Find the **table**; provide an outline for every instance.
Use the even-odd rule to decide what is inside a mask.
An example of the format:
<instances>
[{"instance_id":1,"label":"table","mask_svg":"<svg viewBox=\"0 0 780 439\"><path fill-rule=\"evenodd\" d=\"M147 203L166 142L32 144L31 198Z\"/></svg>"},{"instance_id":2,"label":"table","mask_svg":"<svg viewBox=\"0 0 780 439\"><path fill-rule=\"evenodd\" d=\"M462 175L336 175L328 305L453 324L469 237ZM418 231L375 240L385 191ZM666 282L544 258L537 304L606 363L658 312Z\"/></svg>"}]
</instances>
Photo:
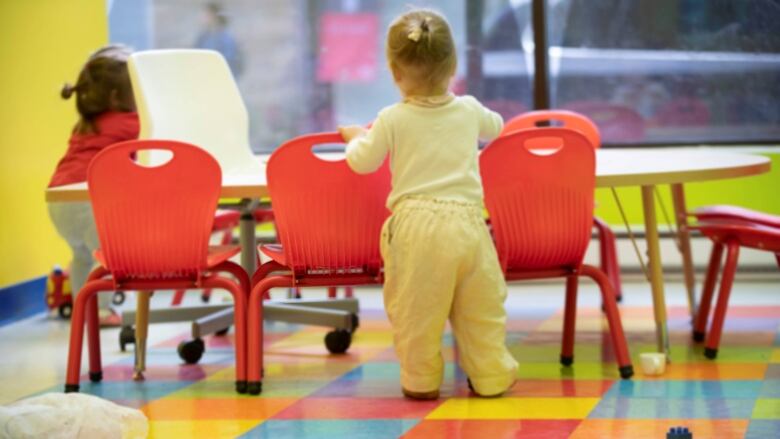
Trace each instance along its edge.
<instances>
[{"instance_id":1,"label":"table","mask_svg":"<svg viewBox=\"0 0 780 439\"><path fill-rule=\"evenodd\" d=\"M650 270L649 274L654 307L657 345L659 352L669 352L669 343L661 257L654 195L657 185L670 185L683 260L686 287L691 313L695 313L694 273L690 247L686 206L683 184L688 183L750 176L769 172L771 164L769 158L762 156L720 151L715 148L698 147L694 148L627 148L605 149L597 151L596 187L640 187L642 199ZM264 169L268 157L264 155L261 159L263 171L255 175L224 175L221 196L225 198L240 198L242 209L240 233L242 249L242 265L251 275L255 268L255 222L251 211L257 199L269 196ZM50 202L61 201L89 201L86 182L46 190L46 200Z\"/></svg>"}]
</instances>

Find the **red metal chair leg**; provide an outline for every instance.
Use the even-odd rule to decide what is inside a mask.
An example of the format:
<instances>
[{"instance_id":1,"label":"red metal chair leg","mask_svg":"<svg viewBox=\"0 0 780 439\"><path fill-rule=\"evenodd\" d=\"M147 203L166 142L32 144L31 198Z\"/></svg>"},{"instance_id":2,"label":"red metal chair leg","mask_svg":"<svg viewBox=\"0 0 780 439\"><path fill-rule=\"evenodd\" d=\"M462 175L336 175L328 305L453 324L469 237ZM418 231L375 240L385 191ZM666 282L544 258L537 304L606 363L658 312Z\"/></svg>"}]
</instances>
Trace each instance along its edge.
<instances>
[{"instance_id":1,"label":"red metal chair leg","mask_svg":"<svg viewBox=\"0 0 780 439\"><path fill-rule=\"evenodd\" d=\"M703 342L705 338L706 327L709 318L710 308L714 291L721 265L723 249L724 247L722 243L714 243L712 249L706 275L703 285L701 298L694 323L693 338L695 342Z\"/></svg>"},{"instance_id":2,"label":"red metal chair leg","mask_svg":"<svg viewBox=\"0 0 780 439\"><path fill-rule=\"evenodd\" d=\"M718 295L718 300L709 329L704 353L707 358L712 359L716 358L721 335L728 305L728 301L733 283L739 256L739 243L735 241L731 241L726 244L727 248L727 255L719 290Z\"/></svg>"},{"instance_id":3,"label":"red metal chair leg","mask_svg":"<svg viewBox=\"0 0 780 439\"><path fill-rule=\"evenodd\" d=\"M348 298L353 298L354 294L354 290L353 287L349 286L348 286L346 287L345 288L345 297Z\"/></svg>"},{"instance_id":4,"label":"red metal chair leg","mask_svg":"<svg viewBox=\"0 0 780 439\"><path fill-rule=\"evenodd\" d=\"M594 218L593 224L597 228L599 241L600 253L600 268L608 277L613 286L618 301L622 300L622 285L620 277L620 269L617 254L617 242L614 234L608 224L598 218Z\"/></svg>"},{"instance_id":5,"label":"red metal chair leg","mask_svg":"<svg viewBox=\"0 0 780 439\"><path fill-rule=\"evenodd\" d=\"M89 359L89 378L91 382L100 382L102 379L101 353L99 331L99 322L97 292L88 301L86 307L86 313L87 335Z\"/></svg>"},{"instance_id":6,"label":"red metal chair leg","mask_svg":"<svg viewBox=\"0 0 780 439\"><path fill-rule=\"evenodd\" d=\"M240 285L226 278L215 275L211 275L204 280L203 284L208 287L225 289L233 295L234 305L234 321L235 335L234 339L236 356L236 391L239 393L246 393L247 387L247 324L246 320L247 312L247 295Z\"/></svg>"},{"instance_id":7,"label":"red metal chair leg","mask_svg":"<svg viewBox=\"0 0 780 439\"><path fill-rule=\"evenodd\" d=\"M249 298L248 311L248 322L247 371L248 393L254 395L260 394L262 390L263 360L263 329L262 325L263 319L263 299L267 295L267 291L274 287L291 287L293 283L293 278L289 275L267 277L262 279L254 285Z\"/></svg>"},{"instance_id":8,"label":"red metal chair leg","mask_svg":"<svg viewBox=\"0 0 780 439\"><path fill-rule=\"evenodd\" d=\"M604 309L609 325L610 332L618 364L621 377L628 380L633 374L633 368L626 341L619 312L615 298L615 294L611 283L605 274L596 268L588 265L582 265L581 269L581 273L593 279L600 287Z\"/></svg>"},{"instance_id":9,"label":"red metal chair leg","mask_svg":"<svg viewBox=\"0 0 780 439\"><path fill-rule=\"evenodd\" d=\"M185 290L176 290L174 293L171 304L173 306L178 306L182 303L185 292Z\"/></svg>"},{"instance_id":10,"label":"red metal chair leg","mask_svg":"<svg viewBox=\"0 0 780 439\"><path fill-rule=\"evenodd\" d=\"M566 282L566 292L564 313L563 322L562 349L560 359L560 363L565 366L569 366L573 363L574 355L574 347L576 320L577 294L578 284L578 275L572 275L567 277Z\"/></svg>"},{"instance_id":11,"label":"red metal chair leg","mask_svg":"<svg viewBox=\"0 0 780 439\"><path fill-rule=\"evenodd\" d=\"M73 306L73 312L71 318L71 329L69 347L68 363L66 377L65 392L79 392L79 378L81 366L81 361L86 311L88 301L99 291L106 291L113 290L114 285L112 281L106 280L93 280L87 282L81 290L76 296Z\"/></svg>"},{"instance_id":12,"label":"red metal chair leg","mask_svg":"<svg viewBox=\"0 0 780 439\"><path fill-rule=\"evenodd\" d=\"M337 296L337 288L335 287L328 287L327 290L328 298L336 298Z\"/></svg>"},{"instance_id":13,"label":"red metal chair leg","mask_svg":"<svg viewBox=\"0 0 780 439\"><path fill-rule=\"evenodd\" d=\"M217 272L225 272L230 274L238 281L242 291L243 291L248 301L249 293L251 288L249 276L241 266L231 261L226 261L212 268L212 271Z\"/></svg>"},{"instance_id":14,"label":"red metal chair leg","mask_svg":"<svg viewBox=\"0 0 780 439\"><path fill-rule=\"evenodd\" d=\"M777 261L778 267L779 269L780 267L780 253L776 253L775 256Z\"/></svg>"},{"instance_id":15,"label":"red metal chair leg","mask_svg":"<svg viewBox=\"0 0 780 439\"><path fill-rule=\"evenodd\" d=\"M89 357L89 377L92 382L98 382L102 381L102 365L100 340L99 314L97 293L87 302L86 309L87 336ZM91 271L86 281L98 280L110 274L104 267L99 267Z\"/></svg>"}]
</instances>

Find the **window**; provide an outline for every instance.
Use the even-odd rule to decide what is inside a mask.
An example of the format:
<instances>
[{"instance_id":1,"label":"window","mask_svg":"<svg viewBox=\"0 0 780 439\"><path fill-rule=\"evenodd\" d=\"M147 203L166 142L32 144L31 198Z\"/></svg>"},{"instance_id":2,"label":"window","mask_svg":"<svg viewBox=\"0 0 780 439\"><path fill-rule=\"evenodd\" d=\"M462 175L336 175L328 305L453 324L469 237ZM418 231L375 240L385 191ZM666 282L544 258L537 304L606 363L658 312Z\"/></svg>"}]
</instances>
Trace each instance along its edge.
<instances>
[{"instance_id":1,"label":"window","mask_svg":"<svg viewBox=\"0 0 780 439\"><path fill-rule=\"evenodd\" d=\"M551 106L585 112L600 125L605 144L654 144L754 142L780 140L780 4L772 0L547 0L549 93ZM206 47L221 51L231 66L249 111L253 150L268 152L287 139L306 132L333 130L337 124L366 123L383 107L399 99L384 60L384 36L389 22L406 8L406 3L377 0L228 0L194 5L190 0L125 0L110 2L110 28L112 41L128 43L137 49ZM531 0L427 0L414 3L443 11L450 22L459 52L459 68L452 88L457 92L473 94L505 117L533 109L534 43Z\"/></svg>"}]
</instances>

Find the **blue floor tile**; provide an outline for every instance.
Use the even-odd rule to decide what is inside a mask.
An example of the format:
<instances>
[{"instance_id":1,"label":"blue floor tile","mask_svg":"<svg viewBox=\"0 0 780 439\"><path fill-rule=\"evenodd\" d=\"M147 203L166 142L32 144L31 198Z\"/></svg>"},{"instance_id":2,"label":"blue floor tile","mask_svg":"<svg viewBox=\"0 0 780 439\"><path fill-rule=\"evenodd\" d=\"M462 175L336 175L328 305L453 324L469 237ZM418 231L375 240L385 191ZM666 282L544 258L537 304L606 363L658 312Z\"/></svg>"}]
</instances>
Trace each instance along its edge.
<instances>
[{"instance_id":1,"label":"blue floor tile","mask_svg":"<svg viewBox=\"0 0 780 439\"><path fill-rule=\"evenodd\" d=\"M396 420L269 420L240 437L248 439L252 438L295 439L306 437L322 439L394 439L401 436L417 424L419 420L413 419L401 420Z\"/></svg>"}]
</instances>

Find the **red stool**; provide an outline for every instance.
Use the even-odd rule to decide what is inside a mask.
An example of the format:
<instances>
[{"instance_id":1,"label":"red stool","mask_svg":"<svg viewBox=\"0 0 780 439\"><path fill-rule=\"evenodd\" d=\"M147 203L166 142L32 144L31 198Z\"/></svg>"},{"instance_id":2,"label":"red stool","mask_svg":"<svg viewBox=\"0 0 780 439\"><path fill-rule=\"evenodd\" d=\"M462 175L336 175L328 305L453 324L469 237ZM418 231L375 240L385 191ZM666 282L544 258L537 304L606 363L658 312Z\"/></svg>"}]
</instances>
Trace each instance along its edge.
<instances>
[{"instance_id":1,"label":"red stool","mask_svg":"<svg viewBox=\"0 0 780 439\"><path fill-rule=\"evenodd\" d=\"M705 349L704 353L707 358L715 359L717 355L720 339L737 266L740 247L746 247L775 253L778 265L780 268L780 229L757 224L750 225L734 223L730 224L721 222L715 223L703 222L693 228L698 230L713 241L713 247L703 287L701 300L694 324L693 340L700 342L705 340L705 333L714 291L721 265L723 250L727 249L726 261L721 278L717 304L706 336Z\"/></svg>"}]
</instances>

